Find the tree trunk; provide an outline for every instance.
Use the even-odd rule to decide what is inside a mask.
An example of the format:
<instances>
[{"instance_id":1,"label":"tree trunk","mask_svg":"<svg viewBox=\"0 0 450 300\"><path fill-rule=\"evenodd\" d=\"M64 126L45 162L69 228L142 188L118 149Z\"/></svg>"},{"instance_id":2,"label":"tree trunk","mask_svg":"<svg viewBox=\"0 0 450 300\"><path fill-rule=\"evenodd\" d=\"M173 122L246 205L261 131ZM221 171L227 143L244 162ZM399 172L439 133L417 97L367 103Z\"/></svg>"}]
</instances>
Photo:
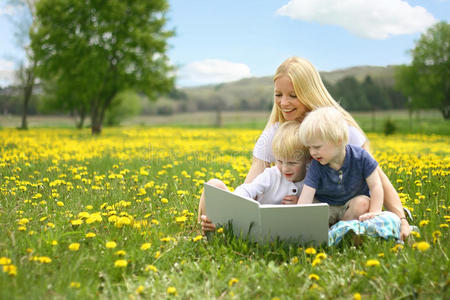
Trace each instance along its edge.
<instances>
[{"instance_id":1,"label":"tree trunk","mask_svg":"<svg viewBox=\"0 0 450 300\"><path fill-rule=\"evenodd\" d=\"M35 79L34 76L34 65L33 67L25 68L24 66L24 70L22 86L24 94L23 102L22 123L20 129L24 130L28 129L27 116L27 112L29 103L31 99Z\"/></svg>"},{"instance_id":2,"label":"tree trunk","mask_svg":"<svg viewBox=\"0 0 450 300\"><path fill-rule=\"evenodd\" d=\"M374 133L375 129L376 117L376 112L375 108L372 108L372 115L371 122L372 130Z\"/></svg>"},{"instance_id":3,"label":"tree trunk","mask_svg":"<svg viewBox=\"0 0 450 300\"><path fill-rule=\"evenodd\" d=\"M79 120L76 124L77 129L82 129L83 127L86 115L86 113L84 109L81 109L79 115Z\"/></svg>"}]
</instances>

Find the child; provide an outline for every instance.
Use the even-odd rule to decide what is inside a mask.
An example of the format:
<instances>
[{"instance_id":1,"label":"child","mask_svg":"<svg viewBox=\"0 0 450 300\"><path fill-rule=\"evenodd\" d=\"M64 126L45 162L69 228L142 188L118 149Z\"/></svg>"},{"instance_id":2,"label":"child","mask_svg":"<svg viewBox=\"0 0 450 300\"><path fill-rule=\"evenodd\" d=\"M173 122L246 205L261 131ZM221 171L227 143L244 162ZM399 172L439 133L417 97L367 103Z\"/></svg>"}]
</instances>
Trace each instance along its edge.
<instances>
[{"instance_id":1,"label":"child","mask_svg":"<svg viewBox=\"0 0 450 300\"><path fill-rule=\"evenodd\" d=\"M306 147L303 146L298 138L299 123L295 121L290 121L282 124L274 137L272 144L272 151L276 159L274 167L267 168L250 183L243 184L235 189L236 194L254 199L263 204L289 204L288 200L282 201L287 196L295 196L290 199L295 199L290 203L295 204L298 196L302 189L303 183L302 183L305 173L305 161L308 156Z\"/></svg>"},{"instance_id":2,"label":"child","mask_svg":"<svg viewBox=\"0 0 450 300\"><path fill-rule=\"evenodd\" d=\"M303 189L297 204L305 204L315 202L314 196L320 202L327 202L330 206L329 224L332 225L340 220L358 219L362 221L372 218L381 212L383 201L383 192L381 180L376 170L378 163L372 158L370 154L360 147L347 145L348 137L348 127L340 111L332 107L323 107L310 112L303 121L299 130L299 137L302 144L309 148L309 152L313 159L305 177Z\"/></svg>"}]
</instances>

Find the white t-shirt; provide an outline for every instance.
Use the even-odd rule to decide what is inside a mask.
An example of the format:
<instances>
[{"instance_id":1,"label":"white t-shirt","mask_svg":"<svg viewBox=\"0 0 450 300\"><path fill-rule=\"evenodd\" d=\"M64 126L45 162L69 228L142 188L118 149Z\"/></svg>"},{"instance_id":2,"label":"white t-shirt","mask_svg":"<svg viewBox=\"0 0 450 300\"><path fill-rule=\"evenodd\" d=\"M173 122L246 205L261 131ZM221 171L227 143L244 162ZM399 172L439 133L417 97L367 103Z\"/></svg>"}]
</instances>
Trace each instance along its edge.
<instances>
[{"instance_id":1,"label":"white t-shirt","mask_svg":"<svg viewBox=\"0 0 450 300\"><path fill-rule=\"evenodd\" d=\"M258 139L254 147L253 156L264 161L271 163L275 161L274 156L272 152L272 142L276 132L280 125L279 121L270 126L269 128L265 129ZM348 144L361 147L366 141L365 136L356 128L352 126L348 125L348 135L349 139Z\"/></svg>"},{"instance_id":2,"label":"white t-shirt","mask_svg":"<svg viewBox=\"0 0 450 300\"><path fill-rule=\"evenodd\" d=\"M234 193L238 195L248 197L256 200L262 204L280 204L283 198L288 195L295 195L299 196L303 187L303 181L294 183L288 180L282 175L277 167L273 165L273 167L265 169L263 173L259 174L251 183L246 183L239 186L235 189Z\"/></svg>"}]
</instances>

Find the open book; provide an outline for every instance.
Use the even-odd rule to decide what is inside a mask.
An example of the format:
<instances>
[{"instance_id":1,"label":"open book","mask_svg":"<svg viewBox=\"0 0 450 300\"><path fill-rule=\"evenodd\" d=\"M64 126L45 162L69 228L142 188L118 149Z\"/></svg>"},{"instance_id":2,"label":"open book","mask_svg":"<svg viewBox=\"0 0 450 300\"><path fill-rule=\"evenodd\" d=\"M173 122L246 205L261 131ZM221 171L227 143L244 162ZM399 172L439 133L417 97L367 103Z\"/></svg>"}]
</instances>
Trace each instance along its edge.
<instances>
[{"instance_id":1,"label":"open book","mask_svg":"<svg viewBox=\"0 0 450 300\"><path fill-rule=\"evenodd\" d=\"M206 210L207 215L216 226L226 226L230 224L235 235L244 237L256 242L269 242L278 239L285 241L303 244L310 244L319 245L328 241L328 204L324 203L319 203L304 205L262 205L258 202L250 198L242 197L230 192L205 184L204 186Z\"/></svg>"}]
</instances>

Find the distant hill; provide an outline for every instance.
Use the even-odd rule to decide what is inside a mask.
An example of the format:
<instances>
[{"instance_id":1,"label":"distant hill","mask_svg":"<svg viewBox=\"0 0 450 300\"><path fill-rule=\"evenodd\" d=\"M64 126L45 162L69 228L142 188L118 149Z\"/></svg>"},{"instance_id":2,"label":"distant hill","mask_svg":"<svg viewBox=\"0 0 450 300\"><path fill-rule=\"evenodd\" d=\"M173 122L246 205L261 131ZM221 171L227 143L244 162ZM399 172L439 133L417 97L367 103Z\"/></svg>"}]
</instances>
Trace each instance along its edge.
<instances>
[{"instance_id":1,"label":"distant hill","mask_svg":"<svg viewBox=\"0 0 450 300\"><path fill-rule=\"evenodd\" d=\"M270 110L273 100L273 81L272 76L265 76L263 77L257 77L245 78L237 81L219 84L180 88L176 98L166 97L160 99L155 103L147 104L143 103L145 112L171 111L176 112L183 112L203 110L214 110L220 104L224 110ZM332 84L346 77L350 76L361 82L369 75L375 83L391 87L394 83L394 66L381 67L379 66L357 66L349 68L330 71L324 71L320 72L322 79Z\"/></svg>"}]
</instances>

